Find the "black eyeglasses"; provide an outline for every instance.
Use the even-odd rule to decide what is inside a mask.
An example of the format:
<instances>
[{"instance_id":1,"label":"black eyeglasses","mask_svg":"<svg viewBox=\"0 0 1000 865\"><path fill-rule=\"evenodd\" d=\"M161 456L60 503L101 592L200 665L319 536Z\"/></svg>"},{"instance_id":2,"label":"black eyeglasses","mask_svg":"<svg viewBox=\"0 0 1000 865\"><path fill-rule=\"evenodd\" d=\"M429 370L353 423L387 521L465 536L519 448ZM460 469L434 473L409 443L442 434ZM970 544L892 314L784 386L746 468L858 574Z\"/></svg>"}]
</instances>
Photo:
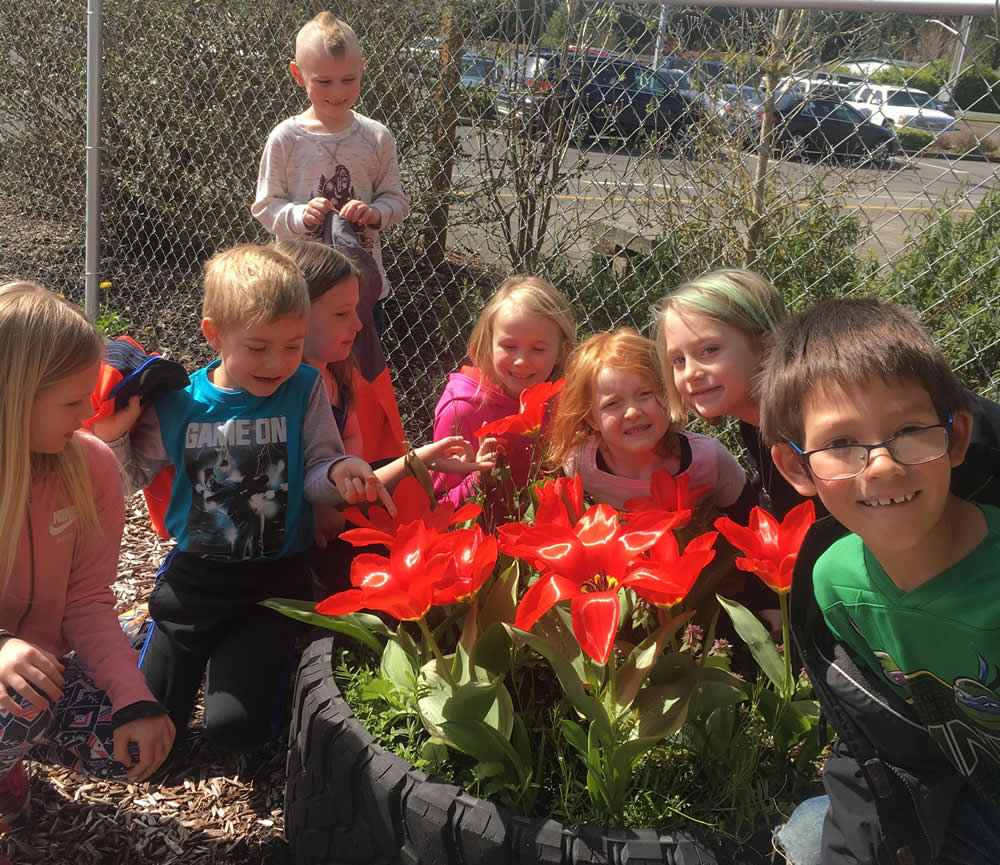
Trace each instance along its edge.
<instances>
[{"instance_id":1,"label":"black eyeglasses","mask_svg":"<svg viewBox=\"0 0 1000 865\"><path fill-rule=\"evenodd\" d=\"M916 465L933 461L948 453L953 416L949 415L946 423L920 428L906 429L886 441L870 444L836 445L804 452L795 442L788 442L799 455L803 463L817 478L825 480L838 480L854 477L862 473L869 463L872 450L885 447L896 462L903 465Z\"/></svg>"}]
</instances>

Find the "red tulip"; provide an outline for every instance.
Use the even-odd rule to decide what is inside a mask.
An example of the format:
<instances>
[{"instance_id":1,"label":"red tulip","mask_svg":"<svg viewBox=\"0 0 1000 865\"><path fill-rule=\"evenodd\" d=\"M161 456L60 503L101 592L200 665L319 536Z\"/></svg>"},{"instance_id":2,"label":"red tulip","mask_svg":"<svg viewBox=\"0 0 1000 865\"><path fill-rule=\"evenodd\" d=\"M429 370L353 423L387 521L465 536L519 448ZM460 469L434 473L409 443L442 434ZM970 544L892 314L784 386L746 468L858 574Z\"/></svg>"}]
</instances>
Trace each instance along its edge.
<instances>
[{"instance_id":1,"label":"red tulip","mask_svg":"<svg viewBox=\"0 0 1000 865\"><path fill-rule=\"evenodd\" d=\"M535 523L545 523L559 522L569 527L575 524L584 513L582 478L578 474L570 478L561 477L535 487L538 503L536 510Z\"/></svg>"},{"instance_id":2,"label":"red tulip","mask_svg":"<svg viewBox=\"0 0 1000 865\"><path fill-rule=\"evenodd\" d=\"M625 510L631 514L653 511L662 511L676 513L678 517L677 527L683 527L690 522L692 512L699 499L711 490L711 484L704 484L691 488L689 472L684 472L679 476L675 477L665 469L654 473L651 480L651 495L647 497L636 497L625 501Z\"/></svg>"},{"instance_id":3,"label":"red tulip","mask_svg":"<svg viewBox=\"0 0 1000 865\"><path fill-rule=\"evenodd\" d=\"M712 547L719 533L712 531L691 539L681 555L675 535L671 532L664 534L650 549L648 559L638 559L631 566L623 582L639 595L656 606L667 609L682 601L688 594L702 572L715 556L716 550Z\"/></svg>"},{"instance_id":4,"label":"red tulip","mask_svg":"<svg viewBox=\"0 0 1000 865\"><path fill-rule=\"evenodd\" d=\"M547 403L562 387L564 379L560 379L554 382L541 382L525 389L520 396L520 410L518 414L510 415L484 425L475 431L474 435L478 437L510 435L517 434L534 439L539 433L544 420Z\"/></svg>"},{"instance_id":5,"label":"red tulip","mask_svg":"<svg viewBox=\"0 0 1000 865\"><path fill-rule=\"evenodd\" d=\"M784 520L779 523L774 516L759 507L752 508L748 527L740 526L729 518L719 517L714 524L730 543L744 552L745 558L736 558L735 563L740 569L754 573L767 585L781 595L790 591L796 558L809 527L815 520L815 507L811 499L789 510Z\"/></svg>"},{"instance_id":6,"label":"red tulip","mask_svg":"<svg viewBox=\"0 0 1000 865\"><path fill-rule=\"evenodd\" d=\"M492 573L498 556L498 545L495 537L485 534L479 525L472 528L456 530L443 535L435 548L452 557L454 567L445 572L434 594L434 605L443 605L469 601L479 590Z\"/></svg>"},{"instance_id":7,"label":"red tulip","mask_svg":"<svg viewBox=\"0 0 1000 865\"><path fill-rule=\"evenodd\" d=\"M500 548L503 552L524 557L535 564L543 574L527 591L519 604L514 624L525 631L529 629L556 603L570 599L573 631L583 651L600 664L606 663L618 628L620 611L617 595L631 562L669 530L666 524L641 531L625 531L614 508L603 503L591 508L570 528L558 521L533 525L511 524L500 528Z\"/></svg>"},{"instance_id":8,"label":"red tulip","mask_svg":"<svg viewBox=\"0 0 1000 865\"><path fill-rule=\"evenodd\" d=\"M479 505L467 504L457 508L450 502L442 502L435 506L424 488L416 478L407 475L398 483L392 495L397 511L396 518L391 517L383 507L369 506L366 513L359 507L344 508L343 513L346 520L361 528L351 529L341 533L340 538L356 546L379 544L391 546L400 527L419 520L429 528L443 533L449 526L475 519L482 512Z\"/></svg>"},{"instance_id":9,"label":"red tulip","mask_svg":"<svg viewBox=\"0 0 1000 865\"><path fill-rule=\"evenodd\" d=\"M449 570L454 568L454 558L438 544L442 536L419 520L400 527L393 541L389 558L373 554L360 554L355 557L351 569L351 583L355 587L333 595L318 604L316 609L319 613L335 615L366 609L381 610L400 620L412 620L421 619L433 603L440 582Z\"/></svg>"}]
</instances>

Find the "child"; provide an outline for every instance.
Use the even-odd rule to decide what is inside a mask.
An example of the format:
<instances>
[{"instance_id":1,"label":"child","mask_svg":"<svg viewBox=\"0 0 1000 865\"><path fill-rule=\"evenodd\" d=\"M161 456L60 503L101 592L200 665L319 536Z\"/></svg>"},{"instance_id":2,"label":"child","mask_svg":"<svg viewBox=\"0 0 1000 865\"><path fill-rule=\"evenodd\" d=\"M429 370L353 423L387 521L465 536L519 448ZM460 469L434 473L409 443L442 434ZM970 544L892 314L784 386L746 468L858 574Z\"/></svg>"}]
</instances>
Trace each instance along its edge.
<instances>
[{"instance_id":1,"label":"child","mask_svg":"<svg viewBox=\"0 0 1000 865\"><path fill-rule=\"evenodd\" d=\"M710 484L717 507L741 520L749 514L753 495L742 467L716 438L677 429L684 416L679 407L671 412L654 344L628 327L616 331L594 334L573 351L566 364L566 381L558 396L549 435L549 458L553 465L561 466L567 475L580 474L588 497L621 509L629 498L650 496L652 474L665 469L675 476L688 472L691 486Z\"/></svg>"},{"instance_id":2,"label":"child","mask_svg":"<svg viewBox=\"0 0 1000 865\"><path fill-rule=\"evenodd\" d=\"M377 331L383 330L381 303L389 292L381 255L380 232L404 219L409 203L401 184L394 137L384 125L351 110L358 98L364 66L359 40L350 26L324 10L300 28L295 41L295 60L289 64L294 81L305 90L311 106L302 113L285 120L270 132L260 163L256 198L251 211L267 230L281 238L308 235L320 238L326 213L334 210L354 224L361 244L373 255L383 281L374 315Z\"/></svg>"},{"instance_id":3,"label":"child","mask_svg":"<svg viewBox=\"0 0 1000 865\"><path fill-rule=\"evenodd\" d=\"M175 730L164 708L154 700L137 667L136 658L118 624L110 584L114 582L125 514L114 457L102 442L77 430L91 411L89 396L95 385L104 348L103 339L79 309L36 284L21 281L0 286L0 360L6 373L0 410L0 473L4 477L0 508L0 755L0 820L7 829L27 806L28 788L23 759L63 765L101 778L125 776L141 781L158 768L172 746Z\"/></svg>"},{"instance_id":4,"label":"child","mask_svg":"<svg viewBox=\"0 0 1000 865\"><path fill-rule=\"evenodd\" d=\"M178 729L184 730L207 665L203 728L208 736L231 745L248 747L273 737L276 712L289 681L294 632L291 620L256 604L269 597L311 597L306 552L314 536L311 502L331 505L388 495L363 460L345 456L320 373L300 361L309 326L309 293L301 273L290 259L267 247L244 245L215 254L205 266L202 331L221 358L193 375L189 387L166 395L142 415L132 432L126 435L140 409L137 401L93 429L111 443L132 486L140 489L168 462L176 468L165 525L178 544L165 561L148 605L155 624L142 650L140 665L153 693L165 702Z\"/></svg>"},{"instance_id":5,"label":"child","mask_svg":"<svg viewBox=\"0 0 1000 865\"><path fill-rule=\"evenodd\" d=\"M793 861L955 863L978 865L1000 862L1000 751L996 730L1000 729L1000 643L995 572L1000 549L1000 509L963 500L950 491L953 469L965 459L973 423L966 392L914 315L898 306L864 298L824 302L780 324L761 381L761 426L776 465L801 496L817 496L849 535L829 543L844 531L829 519L813 528L796 568L793 619L797 643L826 715L841 734L823 774L829 800L822 832L822 849L801 854L802 826L791 831ZM995 462L980 468L984 476L997 470Z\"/></svg>"},{"instance_id":6,"label":"child","mask_svg":"<svg viewBox=\"0 0 1000 865\"><path fill-rule=\"evenodd\" d=\"M472 364L451 375L435 410L434 437L436 441L455 434L472 441L476 429L487 423L518 412L520 393L532 384L559 379L566 356L575 343L575 325L570 304L550 283L538 277L515 275L505 280L482 310L470 336L467 351ZM510 469L510 486L497 487L489 471L462 478L447 474L435 474L435 487L439 500L447 499L458 505L476 494L477 484L485 485L497 517L505 504L512 514L510 496L528 483L534 449L530 441L520 436L505 436L503 442L491 437L483 438L475 461L494 464L500 454Z\"/></svg>"},{"instance_id":7,"label":"child","mask_svg":"<svg viewBox=\"0 0 1000 865\"><path fill-rule=\"evenodd\" d=\"M670 400L681 400L700 418L720 421L729 415L738 419L742 442L757 474L753 485L760 504L780 519L802 499L775 468L759 434L759 407L751 385L770 342L770 333L786 315L780 292L762 276L747 270L729 269L709 272L678 287L663 300L657 313L656 339Z\"/></svg>"},{"instance_id":8,"label":"child","mask_svg":"<svg viewBox=\"0 0 1000 865\"><path fill-rule=\"evenodd\" d=\"M305 277L310 292L311 314L303 352L303 361L319 370L325 383L330 404L347 453L362 454L363 442L358 422L353 387L358 371L351 347L362 326L357 310L359 305L359 274L344 255L324 244L302 240L278 241L275 248L295 262ZM357 549L348 544L331 543L344 527L344 519L338 510L320 505L316 510L315 544L323 553L314 553L311 564L323 599L337 590L351 588L348 580L350 561ZM450 436L415 450L416 455L430 467L467 474L490 466L470 461L476 449L460 436ZM400 458L378 468L374 473L390 490L407 472L405 460Z\"/></svg>"}]
</instances>

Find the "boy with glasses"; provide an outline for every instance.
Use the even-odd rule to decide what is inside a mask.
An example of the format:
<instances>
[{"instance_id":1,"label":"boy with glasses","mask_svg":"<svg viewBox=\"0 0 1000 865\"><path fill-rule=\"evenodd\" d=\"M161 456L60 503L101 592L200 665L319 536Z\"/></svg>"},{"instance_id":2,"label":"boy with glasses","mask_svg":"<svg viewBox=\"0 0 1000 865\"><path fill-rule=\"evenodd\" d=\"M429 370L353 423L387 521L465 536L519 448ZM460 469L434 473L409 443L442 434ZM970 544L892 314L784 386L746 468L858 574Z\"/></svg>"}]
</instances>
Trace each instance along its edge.
<instances>
[{"instance_id":1,"label":"boy with glasses","mask_svg":"<svg viewBox=\"0 0 1000 865\"><path fill-rule=\"evenodd\" d=\"M823 772L829 806L812 810L813 844L802 843L805 834L794 818L777 836L793 863L945 863L983 865L1000 862L1000 603L995 572L1000 555L1000 509L959 498L951 490L952 470L964 461L973 426L968 395L916 317L900 306L863 299L828 301L781 323L760 380L761 427L777 467L801 495L819 497L834 519L816 525L799 558L793 595L797 643L825 713L841 735ZM808 621L810 599L813 594L823 620Z\"/></svg>"}]
</instances>

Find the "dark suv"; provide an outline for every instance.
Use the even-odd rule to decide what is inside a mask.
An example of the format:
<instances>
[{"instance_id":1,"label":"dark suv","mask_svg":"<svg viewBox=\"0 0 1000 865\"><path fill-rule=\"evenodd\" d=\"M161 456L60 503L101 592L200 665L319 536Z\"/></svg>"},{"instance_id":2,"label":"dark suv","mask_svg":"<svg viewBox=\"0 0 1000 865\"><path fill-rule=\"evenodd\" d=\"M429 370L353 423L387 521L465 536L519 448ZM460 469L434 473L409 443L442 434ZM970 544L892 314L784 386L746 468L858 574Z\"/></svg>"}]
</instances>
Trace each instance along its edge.
<instances>
[{"instance_id":1,"label":"dark suv","mask_svg":"<svg viewBox=\"0 0 1000 865\"><path fill-rule=\"evenodd\" d=\"M615 54L595 51L569 53L564 67L561 54L547 50L539 50L531 54L519 57L496 97L496 108L499 115L519 117L532 130L544 128L563 119L571 136L631 135L638 132L670 134L687 124L698 109L676 91L675 85L651 68Z\"/></svg>"}]
</instances>

